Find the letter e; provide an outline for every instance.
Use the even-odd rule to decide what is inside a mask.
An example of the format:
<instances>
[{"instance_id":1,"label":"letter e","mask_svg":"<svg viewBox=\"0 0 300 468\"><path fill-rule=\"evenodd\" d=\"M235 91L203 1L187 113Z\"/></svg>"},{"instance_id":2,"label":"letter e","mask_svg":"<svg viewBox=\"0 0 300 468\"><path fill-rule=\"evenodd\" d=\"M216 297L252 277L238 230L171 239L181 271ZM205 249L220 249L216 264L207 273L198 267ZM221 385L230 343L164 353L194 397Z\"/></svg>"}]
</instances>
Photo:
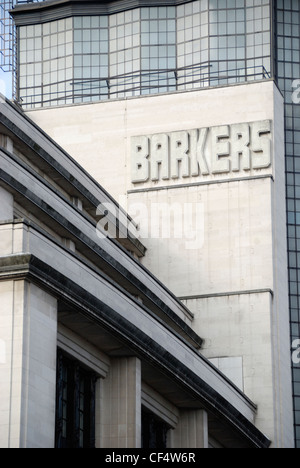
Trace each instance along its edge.
<instances>
[{"instance_id":1,"label":"letter e","mask_svg":"<svg viewBox=\"0 0 300 468\"><path fill-rule=\"evenodd\" d=\"M211 129L212 135L212 174L219 174L226 173L230 172L230 162L228 158L230 154L230 145L229 141L222 141L226 138L229 138L229 126L222 126L220 127L214 127Z\"/></svg>"}]
</instances>

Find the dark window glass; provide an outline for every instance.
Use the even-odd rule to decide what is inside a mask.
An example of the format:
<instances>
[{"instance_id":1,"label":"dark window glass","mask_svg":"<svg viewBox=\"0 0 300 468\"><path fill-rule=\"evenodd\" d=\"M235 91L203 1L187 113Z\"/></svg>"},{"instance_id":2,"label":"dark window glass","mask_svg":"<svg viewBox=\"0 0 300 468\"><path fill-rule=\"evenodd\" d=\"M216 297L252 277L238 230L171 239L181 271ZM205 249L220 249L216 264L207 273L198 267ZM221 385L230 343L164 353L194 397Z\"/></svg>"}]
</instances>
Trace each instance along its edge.
<instances>
[{"instance_id":1,"label":"dark window glass","mask_svg":"<svg viewBox=\"0 0 300 468\"><path fill-rule=\"evenodd\" d=\"M92 373L81 367L79 362L71 360L61 352L58 353L57 374L56 422L56 448L95 448L95 386L96 376Z\"/></svg>"},{"instance_id":2,"label":"dark window glass","mask_svg":"<svg viewBox=\"0 0 300 468\"><path fill-rule=\"evenodd\" d=\"M167 435L169 428L167 424L154 415L143 410L142 413L142 448L161 449L167 449Z\"/></svg>"}]
</instances>

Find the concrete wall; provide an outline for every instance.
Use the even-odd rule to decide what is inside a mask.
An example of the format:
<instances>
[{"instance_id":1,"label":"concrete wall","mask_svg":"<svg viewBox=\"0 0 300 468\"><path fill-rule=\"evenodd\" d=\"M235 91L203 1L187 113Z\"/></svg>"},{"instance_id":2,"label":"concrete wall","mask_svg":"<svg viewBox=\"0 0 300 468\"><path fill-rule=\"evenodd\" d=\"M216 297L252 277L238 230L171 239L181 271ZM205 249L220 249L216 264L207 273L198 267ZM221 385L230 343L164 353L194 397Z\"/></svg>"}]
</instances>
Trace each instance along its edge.
<instances>
[{"instance_id":1,"label":"concrete wall","mask_svg":"<svg viewBox=\"0 0 300 468\"><path fill-rule=\"evenodd\" d=\"M102 393L101 397L103 403L101 409L101 446L108 448L141 448L141 363L138 359L134 358L126 358L112 359L109 373L107 378L103 381L101 389Z\"/></svg>"},{"instance_id":2,"label":"concrete wall","mask_svg":"<svg viewBox=\"0 0 300 468\"><path fill-rule=\"evenodd\" d=\"M194 411L196 410L186 410L182 412L181 410L179 423L175 430L171 431L170 436L170 445L173 449L179 446L189 448L208 449L208 417L206 412L202 410Z\"/></svg>"},{"instance_id":3,"label":"concrete wall","mask_svg":"<svg viewBox=\"0 0 300 468\"><path fill-rule=\"evenodd\" d=\"M122 196L127 197L128 190L137 188L131 181L131 137L149 135L227 125L245 122L254 122L269 119L273 116L274 82L263 82L239 86L217 88L163 95L133 98L125 100L113 100L99 103L51 108L27 112L28 116L39 125L66 150L113 196L118 200ZM184 182L195 182L194 177ZM166 185L165 181L154 185ZM120 200L126 204L126 198ZM170 180L167 185L174 185Z\"/></svg>"}]
</instances>

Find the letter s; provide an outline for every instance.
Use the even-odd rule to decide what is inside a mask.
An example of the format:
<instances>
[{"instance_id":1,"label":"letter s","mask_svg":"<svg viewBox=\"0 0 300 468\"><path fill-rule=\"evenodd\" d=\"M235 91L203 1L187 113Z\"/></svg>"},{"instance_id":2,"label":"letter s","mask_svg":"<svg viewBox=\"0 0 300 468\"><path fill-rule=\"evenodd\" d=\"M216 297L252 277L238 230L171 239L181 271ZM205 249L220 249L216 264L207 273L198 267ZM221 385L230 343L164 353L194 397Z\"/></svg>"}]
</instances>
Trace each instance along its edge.
<instances>
[{"instance_id":1,"label":"letter s","mask_svg":"<svg viewBox=\"0 0 300 468\"><path fill-rule=\"evenodd\" d=\"M271 140L272 125L270 120L260 122L256 122L252 124L252 150L253 152L252 157L253 169L259 169L270 168L272 159L271 152L272 145Z\"/></svg>"}]
</instances>

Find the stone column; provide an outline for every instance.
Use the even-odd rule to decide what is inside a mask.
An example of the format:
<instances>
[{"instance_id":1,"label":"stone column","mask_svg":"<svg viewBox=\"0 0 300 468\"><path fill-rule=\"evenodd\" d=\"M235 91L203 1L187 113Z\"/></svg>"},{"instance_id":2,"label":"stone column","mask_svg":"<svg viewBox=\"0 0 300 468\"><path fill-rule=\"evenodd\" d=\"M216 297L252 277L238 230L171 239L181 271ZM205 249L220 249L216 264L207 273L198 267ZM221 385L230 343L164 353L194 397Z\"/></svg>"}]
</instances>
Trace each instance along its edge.
<instances>
[{"instance_id":1,"label":"stone column","mask_svg":"<svg viewBox=\"0 0 300 468\"><path fill-rule=\"evenodd\" d=\"M14 214L14 202L13 195L12 195L6 190L0 186L0 222L3 221L9 221L13 220Z\"/></svg>"},{"instance_id":2,"label":"stone column","mask_svg":"<svg viewBox=\"0 0 300 468\"><path fill-rule=\"evenodd\" d=\"M170 431L169 440L170 448L184 448L189 449L204 448L208 448L208 419L207 412L203 410L185 410L180 412L180 416L178 425L175 429Z\"/></svg>"},{"instance_id":3,"label":"stone column","mask_svg":"<svg viewBox=\"0 0 300 468\"><path fill-rule=\"evenodd\" d=\"M141 363L139 359L133 357L131 358L119 358L111 360L111 367L107 378L102 381L101 395L101 444L102 448L141 448Z\"/></svg>"},{"instance_id":4,"label":"stone column","mask_svg":"<svg viewBox=\"0 0 300 468\"><path fill-rule=\"evenodd\" d=\"M14 149L14 145L13 141L9 136L2 134L0 134L0 146L1 146L7 150L8 152L13 153Z\"/></svg>"},{"instance_id":5,"label":"stone column","mask_svg":"<svg viewBox=\"0 0 300 468\"><path fill-rule=\"evenodd\" d=\"M54 448L55 440L56 371L57 329L57 300L34 285L25 281L6 281L0 283L1 310L0 319L0 413L0 448Z\"/></svg>"}]
</instances>

